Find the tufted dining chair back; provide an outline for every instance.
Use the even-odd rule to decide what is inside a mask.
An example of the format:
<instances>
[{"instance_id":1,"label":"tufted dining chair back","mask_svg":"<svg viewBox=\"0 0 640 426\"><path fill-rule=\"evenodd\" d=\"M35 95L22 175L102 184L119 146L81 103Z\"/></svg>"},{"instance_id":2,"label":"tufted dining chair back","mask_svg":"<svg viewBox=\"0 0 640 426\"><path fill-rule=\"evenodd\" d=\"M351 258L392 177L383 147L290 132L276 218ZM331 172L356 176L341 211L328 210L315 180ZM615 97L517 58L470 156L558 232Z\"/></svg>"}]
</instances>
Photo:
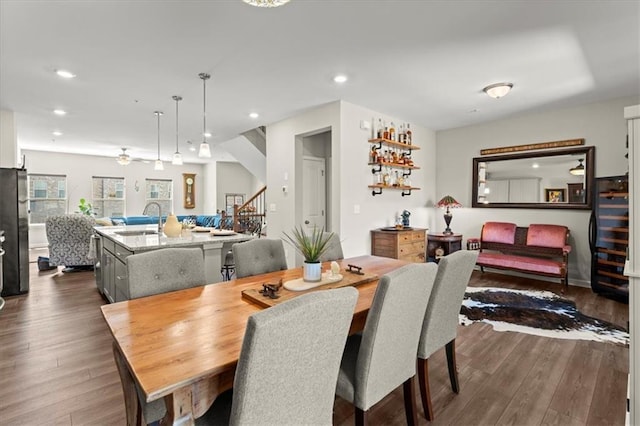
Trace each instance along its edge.
<instances>
[{"instance_id":1,"label":"tufted dining chair back","mask_svg":"<svg viewBox=\"0 0 640 426\"><path fill-rule=\"evenodd\" d=\"M235 263L236 277L239 278L287 269L287 264L282 240L270 239L255 239L253 240L235 244L232 246L233 258Z\"/></svg>"},{"instance_id":2,"label":"tufted dining chair back","mask_svg":"<svg viewBox=\"0 0 640 426\"><path fill-rule=\"evenodd\" d=\"M133 299L198 286L206 284L203 252L201 248L167 248L131 255L126 258L128 279L128 298Z\"/></svg>"},{"instance_id":3,"label":"tufted dining chair back","mask_svg":"<svg viewBox=\"0 0 640 426\"><path fill-rule=\"evenodd\" d=\"M58 265L63 265L67 267L93 265L93 258L89 256L92 240L92 236L94 232L93 228L96 224L95 219L91 216L79 214L67 214L63 215L55 215L47 217L45 223L45 229L49 246L49 264L53 266Z\"/></svg>"}]
</instances>

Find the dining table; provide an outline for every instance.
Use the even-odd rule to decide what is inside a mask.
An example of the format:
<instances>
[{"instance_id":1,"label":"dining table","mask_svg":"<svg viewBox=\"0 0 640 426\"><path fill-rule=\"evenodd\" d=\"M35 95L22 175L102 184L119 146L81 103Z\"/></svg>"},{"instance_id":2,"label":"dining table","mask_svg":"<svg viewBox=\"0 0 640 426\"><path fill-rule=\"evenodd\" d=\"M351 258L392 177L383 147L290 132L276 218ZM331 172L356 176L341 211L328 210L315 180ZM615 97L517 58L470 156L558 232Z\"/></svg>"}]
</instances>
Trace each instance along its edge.
<instances>
[{"instance_id":1,"label":"dining table","mask_svg":"<svg viewBox=\"0 0 640 426\"><path fill-rule=\"evenodd\" d=\"M103 316L114 339L113 346L120 373L126 400L137 402L135 389L136 385L148 403L163 398L168 412L160 424L193 424L195 419L203 415L220 393L232 388L235 371L241 349L248 317L255 313L268 308L242 295L266 284L301 279L302 267L241 278L101 306ZM367 255L337 260L342 275L350 274L348 265L355 265L372 278L355 286L359 293L350 329L351 334L362 330L377 287L379 277L408 263L397 259ZM281 288L283 299L310 292L324 290L324 285L309 290L294 292ZM127 404L127 420L136 417ZM331 268L330 262L324 262L323 271Z\"/></svg>"}]
</instances>

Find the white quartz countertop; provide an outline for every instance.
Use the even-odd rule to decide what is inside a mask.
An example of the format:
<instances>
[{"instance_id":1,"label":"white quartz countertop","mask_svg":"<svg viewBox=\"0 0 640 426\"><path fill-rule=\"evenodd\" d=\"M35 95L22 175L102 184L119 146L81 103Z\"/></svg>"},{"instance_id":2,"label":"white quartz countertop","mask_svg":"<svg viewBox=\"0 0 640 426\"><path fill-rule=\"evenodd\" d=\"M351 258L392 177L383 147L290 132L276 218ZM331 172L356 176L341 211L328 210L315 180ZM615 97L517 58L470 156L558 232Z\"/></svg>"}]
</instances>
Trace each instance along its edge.
<instances>
[{"instance_id":1,"label":"white quartz countertop","mask_svg":"<svg viewBox=\"0 0 640 426\"><path fill-rule=\"evenodd\" d=\"M94 228L98 234L119 244L131 251L138 251L151 250L166 247L175 247L200 246L204 248L220 246L225 243L246 241L254 238L253 236L245 234L236 234L220 236L214 235L210 232L204 232L184 231L180 237L171 238L162 234L158 234L157 225L148 225L112 226L97 226Z\"/></svg>"}]
</instances>

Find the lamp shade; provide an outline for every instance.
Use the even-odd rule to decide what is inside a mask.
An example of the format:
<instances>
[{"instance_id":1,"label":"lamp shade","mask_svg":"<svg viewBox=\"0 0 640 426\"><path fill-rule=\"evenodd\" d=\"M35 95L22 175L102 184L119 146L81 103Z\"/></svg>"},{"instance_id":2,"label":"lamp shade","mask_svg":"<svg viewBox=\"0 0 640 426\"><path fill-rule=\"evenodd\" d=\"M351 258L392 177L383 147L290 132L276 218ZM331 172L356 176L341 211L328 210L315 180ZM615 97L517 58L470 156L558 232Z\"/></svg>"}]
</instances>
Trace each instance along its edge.
<instances>
[{"instance_id":1,"label":"lamp shade","mask_svg":"<svg viewBox=\"0 0 640 426\"><path fill-rule=\"evenodd\" d=\"M458 202L451 196L449 195L445 195L436 205L436 207L443 208L455 208L462 207L462 205Z\"/></svg>"},{"instance_id":2,"label":"lamp shade","mask_svg":"<svg viewBox=\"0 0 640 426\"><path fill-rule=\"evenodd\" d=\"M210 147L208 143L204 142L200 144L198 156L201 158L211 158L211 156Z\"/></svg>"}]
</instances>

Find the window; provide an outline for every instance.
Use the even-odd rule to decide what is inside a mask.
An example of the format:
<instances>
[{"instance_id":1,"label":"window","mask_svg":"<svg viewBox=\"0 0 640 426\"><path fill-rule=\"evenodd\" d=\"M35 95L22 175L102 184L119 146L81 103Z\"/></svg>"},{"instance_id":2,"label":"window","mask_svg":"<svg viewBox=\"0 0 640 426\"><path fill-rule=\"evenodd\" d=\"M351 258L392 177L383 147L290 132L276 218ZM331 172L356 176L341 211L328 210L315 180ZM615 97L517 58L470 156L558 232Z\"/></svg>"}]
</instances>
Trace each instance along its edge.
<instances>
[{"instance_id":1,"label":"window","mask_svg":"<svg viewBox=\"0 0 640 426\"><path fill-rule=\"evenodd\" d=\"M124 189L125 185L125 181L123 177L107 177L93 176L92 179L93 208L94 212L97 217L102 217L125 216L125 194Z\"/></svg>"},{"instance_id":2,"label":"window","mask_svg":"<svg viewBox=\"0 0 640 426\"><path fill-rule=\"evenodd\" d=\"M173 211L172 206L172 180L146 179L146 202L157 202L161 207L163 215L168 214ZM149 211L154 212L154 209Z\"/></svg>"},{"instance_id":3,"label":"window","mask_svg":"<svg viewBox=\"0 0 640 426\"><path fill-rule=\"evenodd\" d=\"M56 175L28 174L29 200L29 221L31 224L40 223L45 223L47 216L64 214L67 212L66 185L66 175Z\"/></svg>"}]
</instances>

